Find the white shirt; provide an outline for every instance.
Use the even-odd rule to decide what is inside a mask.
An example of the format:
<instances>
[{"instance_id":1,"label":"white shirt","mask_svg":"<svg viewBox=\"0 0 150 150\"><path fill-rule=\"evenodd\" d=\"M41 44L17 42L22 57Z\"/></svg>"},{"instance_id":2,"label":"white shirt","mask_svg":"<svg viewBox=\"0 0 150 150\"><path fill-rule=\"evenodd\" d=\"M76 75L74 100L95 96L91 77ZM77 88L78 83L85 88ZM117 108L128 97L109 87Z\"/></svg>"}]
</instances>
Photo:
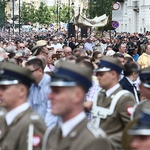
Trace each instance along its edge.
<instances>
[{"instance_id":1,"label":"white shirt","mask_svg":"<svg viewBox=\"0 0 150 150\"><path fill-rule=\"evenodd\" d=\"M120 84L118 82L117 84L108 90L106 92L106 96L109 97L114 91L120 87Z\"/></svg>"},{"instance_id":2,"label":"white shirt","mask_svg":"<svg viewBox=\"0 0 150 150\"><path fill-rule=\"evenodd\" d=\"M62 136L65 137L69 134L74 127L78 124L85 118L86 118L86 114L83 112L82 112L73 118L69 120L64 123L61 124Z\"/></svg>"},{"instance_id":3,"label":"white shirt","mask_svg":"<svg viewBox=\"0 0 150 150\"><path fill-rule=\"evenodd\" d=\"M23 104L10 111L6 114L6 119L5 117L7 125L10 125L17 116L21 113L29 108L30 106L28 102L27 102Z\"/></svg>"},{"instance_id":4,"label":"white shirt","mask_svg":"<svg viewBox=\"0 0 150 150\"><path fill-rule=\"evenodd\" d=\"M53 47L54 47L54 51L56 52L58 48L62 48L62 45L59 43L55 44L50 45Z\"/></svg>"}]
</instances>

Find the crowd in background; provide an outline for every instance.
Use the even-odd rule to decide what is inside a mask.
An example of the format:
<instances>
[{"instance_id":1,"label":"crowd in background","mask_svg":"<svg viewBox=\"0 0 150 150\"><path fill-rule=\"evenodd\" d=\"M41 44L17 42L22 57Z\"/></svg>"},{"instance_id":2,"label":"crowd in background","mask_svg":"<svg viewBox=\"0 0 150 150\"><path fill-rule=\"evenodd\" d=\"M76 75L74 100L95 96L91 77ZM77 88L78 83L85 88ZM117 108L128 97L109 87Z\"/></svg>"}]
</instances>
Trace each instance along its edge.
<instances>
[{"instance_id":1,"label":"crowd in background","mask_svg":"<svg viewBox=\"0 0 150 150\"><path fill-rule=\"evenodd\" d=\"M60 120L59 116L54 116L51 112L51 103L48 99L47 95L51 90L49 86L50 80L51 82L51 77L56 70L57 66L63 60L65 60L91 68L93 70L92 82L92 86L86 94L85 99L83 105L88 118L90 121L92 118L92 107L95 96L102 88L98 81L97 74L94 70L100 67L99 65L101 60L103 56L113 57L118 59L119 61L124 67L119 78L119 82L123 88L131 92L134 96L137 104L141 101L146 99L145 96L140 93L139 88L140 81L139 76L139 70L146 67L150 66L150 36L149 32L142 34L134 33L136 34L124 33L117 33L103 32L103 36L93 31L89 37L82 37L79 33L77 37L67 37L66 33L51 32L39 33L34 32L30 33L23 33L20 35L1 32L0 43L0 62L6 61L28 68L32 73L35 79L35 83L31 85L28 99L31 106L43 119L48 127L50 127L57 124ZM127 86L126 77L130 82ZM131 89L129 84L136 86Z\"/></svg>"}]
</instances>

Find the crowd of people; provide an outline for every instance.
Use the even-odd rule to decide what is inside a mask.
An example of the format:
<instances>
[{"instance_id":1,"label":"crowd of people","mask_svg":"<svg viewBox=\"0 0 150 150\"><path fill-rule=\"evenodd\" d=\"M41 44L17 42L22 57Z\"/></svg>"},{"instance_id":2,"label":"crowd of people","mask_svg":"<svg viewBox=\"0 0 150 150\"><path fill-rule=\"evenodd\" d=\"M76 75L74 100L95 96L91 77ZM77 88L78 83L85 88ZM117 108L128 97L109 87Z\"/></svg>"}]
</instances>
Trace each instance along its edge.
<instances>
[{"instance_id":1,"label":"crowd of people","mask_svg":"<svg viewBox=\"0 0 150 150\"><path fill-rule=\"evenodd\" d=\"M47 150L51 149L58 150L77 150L127 150L131 149L136 150L145 150L149 149L150 112L149 108L150 90L150 36L149 31L143 34L117 33L103 32L103 36L93 31L89 37L81 37L80 33L77 37L67 37L65 32L60 33L56 32L35 33L26 33L19 35L12 35L2 32L0 39L0 149L25 150Z\"/></svg>"}]
</instances>

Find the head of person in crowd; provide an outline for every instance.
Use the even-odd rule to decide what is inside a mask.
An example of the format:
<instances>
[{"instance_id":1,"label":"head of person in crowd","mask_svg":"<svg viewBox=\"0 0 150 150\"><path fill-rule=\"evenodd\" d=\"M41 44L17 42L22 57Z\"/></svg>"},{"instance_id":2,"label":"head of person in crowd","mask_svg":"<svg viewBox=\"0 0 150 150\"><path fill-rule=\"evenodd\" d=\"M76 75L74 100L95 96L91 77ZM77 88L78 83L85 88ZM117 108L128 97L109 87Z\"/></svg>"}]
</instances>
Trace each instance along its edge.
<instances>
[{"instance_id":1,"label":"head of person in crowd","mask_svg":"<svg viewBox=\"0 0 150 150\"><path fill-rule=\"evenodd\" d=\"M24 50L24 57L28 57L26 58L31 57L29 56L33 53L26 47Z\"/></svg>"},{"instance_id":2,"label":"head of person in crowd","mask_svg":"<svg viewBox=\"0 0 150 150\"><path fill-rule=\"evenodd\" d=\"M119 53L123 54L126 53L127 49L126 48L126 44L125 43L121 43L119 46Z\"/></svg>"},{"instance_id":3,"label":"head of person in crowd","mask_svg":"<svg viewBox=\"0 0 150 150\"><path fill-rule=\"evenodd\" d=\"M77 47L81 49L84 49L84 47L83 43L79 43Z\"/></svg>"},{"instance_id":4,"label":"head of person in crowd","mask_svg":"<svg viewBox=\"0 0 150 150\"><path fill-rule=\"evenodd\" d=\"M106 47L106 51L112 50L113 48L112 44L111 44Z\"/></svg>"},{"instance_id":5,"label":"head of person in crowd","mask_svg":"<svg viewBox=\"0 0 150 150\"><path fill-rule=\"evenodd\" d=\"M36 84L40 84L39 83L43 77L44 73L44 66L42 60L38 58L34 58L30 60L25 63L25 67L29 69L32 73L33 77L34 77L35 81Z\"/></svg>"},{"instance_id":6,"label":"head of person in crowd","mask_svg":"<svg viewBox=\"0 0 150 150\"><path fill-rule=\"evenodd\" d=\"M132 54L135 55L138 53L138 45L134 45L133 49L134 47L133 52Z\"/></svg>"},{"instance_id":7,"label":"head of person in crowd","mask_svg":"<svg viewBox=\"0 0 150 150\"><path fill-rule=\"evenodd\" d=\"M102 53L99 51L95 51L94 50L93 55L91 59L91 61L97 65L98 65L99 62L102 56Z\"/></svg>"},{"instance_id":8,"label":"head of person in crowd","mask_svg":"<svg viewBox=\"0 0 150 150\"><path fill-rule=\"evenodd\" d=\"M31 84L34 80L31 71L27 69L17 65L10 63L6 62L2 62L4 63L1 63L0 72L0 98L1 102L0 104L1 106L6 108L9 112L10 111L20 105L26 102L29 93L29 89L31 85Z\"/></svg>"},{"instance_id":9,"label":"head of person in crowd","mask_svg":"<svg viewBox=\"0 0 150 150\"><path fill-rule=\"evenodd\" d=\"M117 84L120 77L120 75L123 69L123 67L118 59L111 57L107 56L103 56L101 59L101 60L97 69L95 70L96 72L97 77L101 87L106 90L107 90L111 88Z\"/></svg>"},{"instance_id":10,"label":"head of person in crowd","mask_svg":"<svg viewBox=\"0 0 150 150\"><path fill-rule=\"evenodd\" d=\"M150 67L147 67L143 69L140 71L139 77L140 75L140 80L141 82L139 86L140 90L140 93L145 96L146 99L149 100L150 100Z\"/></svg>"},{"instance_id":11,"label":"head of person in crowd","mask_svg":"<svg viewBox=\"0 0 150 150\"><path fill-rule=\"evenodd\" d=\"M81 65L66 61L60 61L60 62L57 66L56 70L57 70L52 76L50 85L52 90L52 91L48 96L51 101L52 107L52 112L54 115L58 115L61 116L63 122L65 122L78 114L83 111L83 105L85 94L88 91L92 84L92 70L86 67L82 67Z\"/></svg>"},{"instance_id":12,"label":"head of person in crowd","mask_svg":"<svg viewBox=\"0 0 150 150\"><path fill-rule=\"evenodd\" d=\"M64 49L64 53L65 57L67 57L71 55L72 55L72 49L69 47L65 47Z\"/></svg>"},{"instance_id":13,"label":"head of person in crowd","mask_svg":"<svg viewBox=\"0 0 150 150\"><path fill-rule=\"evenodd\" d=\"M13 58L14 57L16 52L18 52L16 50L16 46L10 46L12 45L5 47L5 50L8 54L9 52L9 58Z\"/></svg>"},{"instance_id":14,"label":"head of person in crowd","mask_svg":"<svg viewBox=\"0 0 150 150\"><path fill-rule=\"evenodd\" d=\"M26 46L25 45L23 42L19 43L17 46L17 50L24 50Z\"/></svg>"},{"instance_id":15,"label":"head of person in crowd","mask_svg":"<svg viewBox=\"0 0 150 150\"><path fill-rule=\"evenodd\" d=\"M145 53L148 55L150 55L150 44L147 44L146 47Z\"/></svg>"},{"instance_id":16,"label":"head of person in crowd","mask_svg":"<svg viewBox=\"0 0 150 150\"><path fill-rule=\"evenodd\" d=\"M58 54L62 54L63 53L63 49L61 48L57 48L56 53Z\"/></svg>"},{"instance_id":17,"label":"head of person in crowd","mask_svg":"<svg viewBox=\"0 0 150 150\"><path fill-rule=\"evenodd\" d=\"M119 53L115 53L113 56L113 57L118 59L123 66L125 64L125 60L124 55L118 52Z\"/></svg>"},{"instance_id":18,"label":"head of person in crowd","mask_svg":"<svg viewBox=\"0 0 150 150\"><path fill-rule=\"evenodd\" d=\"M128 63L129 62L133 61L133 58L131 57L125 56L124 59L125 60L124 64Z\"/></svg>"},{"instance_id":19,"label":"head of person in crowd","mask_svg":"<svg viewBox=\"0 0 150 150\"><path fill-rule=\"evenodd\" d=\"M61 58L61 54L52 54L51 56L52 60L52 64L55 65L55 62Z\"/></svg>"},{"instance_id":20,"label":"head of person in crowd","mask_svg":"<svg viewBox=\"0 0 150 150\"><path fill-rule=\"evenodd\" d=\"M80 56L78 57L77 58L76 62L78 63L82 61L89 61L90 63L91 59L89 56Z\"/></svg>"},{"instance_id":21,"label":"head of person in crowd","mask_svg":"<svg viewBox=\"0 0 150 150\"><path fill-rule=\"evenodd\" d=\"M87 38L86 41L88 43L92 43L92 39L91 38Z\"/></svg>"},{"instance_id":22,"label":"head of person in crowd","mask_svg":"<svg viewBox=\"0 0 150 150\"><path fill-rule=\"evenodd\" d=\"M128 134L133 137L131 137L130 148L132 150L149 150L150 146L150 111L149 109L146 109L142 110L138 118L137 117L137 121L133 122L133 126L132 124L130 128L129 127Z\"/></svg>"},{"instance_id":23,"label":"head of person in crowd","mask_svg":"<svg viewBox=\"0 0 150 150\"><path fill-rule=\"evenodd\" d=\"M13 41L18 49L18 45L22 42L21 41L20 39L15 39L17 40L12 39L12 43Z\"/></svg>"},{"instance_id":24,"label":"head of person in crowd","mask_svg":"<svg viewBox=\"0 0 150 150\"><path fill-rule=\"evenodd\" d=\"M57 44L58 42L57 36L56 38L55 36L52 40L53 44Z\"/></svg>"},{"instance_id":25,"label":"head of person in crowd","mask_svg":"<svg viewBox=\"0 0 150 150\"><path fill-rule=\"evenodd\" d=\"M47 61L49 55L49 51L48 50L45 46L40 46L42 47L39 47L35 55L36 56L41 55L45 57Z\"/></svg>"},{"instance_id":26,"label":"head of person in crowd","mask_svg":"<svg viewBox=\"0 0 150 150\"><path fill-rule=\"evenodd\" d=\"M31 40L28 44L29 51L30 50L36 45L36 42L32 40L32 42Z\"/></svg>"},{"instance_id":27,"label":"head of person in crowd","mask_svg":"<svg viewBox=\"0 0 150 150\"><path fill-rule=\"evenodd\" d=\"M39 48L42 47L46 47L47 43L47 41L43 40L39 40L35 43L37 44L31 49L32 55L36 55L35 56L39 54L36 54L40 52Z\"/></svg>"},{"instance_id":28,"label":"head of person in crowd","mask_svg":"<svg viewBox=\"0 0 150 150\"><path fill-rule=\"evenodd\" d=\"M123 38L122 41L124 43L128 43L128 38Z\"/></svg>"},{"instance_id":29,"label":"head of person in crowd","mask_svg":"<svg viewBox=\"0 0 150 150\"><path fill-rule=\"evenodd\" d=\"M92 56L92 51L90 50L86 50L86 54L90 57Z\"/></svg>"},{"instance_id":30,"label":"head of person in crowd","mask_svg":"<svg viewBox=\"0 0 150 150\"><path fill-rule=\"evenodd\" d=\"M46 60L45 56L41 55L37 55L35 58L41 59L43 63L44 68L45 68L47 63L47 58Z\"/></svg>"},{"instance_id":31,"label":"head of person in crowd","mask_svg":"<svg viewBox=\"0 0 150 150\"><path fill-rule=\"evenodd\" d=\"M0 47L0 57L4 59L2 60L8 61L9 57L8 55L10 54L4 50L4 49Z\"/></svg>"},{"instance_id":32,"label":"head of person in crowd","mask_svg":"<svg viewBox=\"0 0 150 150\"><path fill-rule=\"evenodd\" d=\"M124 73L124 77L125 76L131 79L131 81L135 82L139 76L139 72L141 68L140 67L140 66L137 62L131 61L129 62L127 62L124 66L124 70L123 68Z\"/></svg>"},{"instance_id":33,"label":"head of person in crowd","mask_svg":"<svg viewBox=\"0 0 150 150\"><path fill-rule=\"evenodd\" d=\"M63 37L59 37L59 43L62 44L64 43Z\"/></svg>"},{"instance_id":34,"label":"head of person in crowd","mask_svg":"<svg viewBox=\"0 0 150 150\"><path fill-rule=\"evenodd\" d=\"M71 37L71 41L74 42L76 42L76 38L75 37Z\"/></svg>"},{"instance_id":35,"label":"head of person in crowd","mask_svg":"<svg viewBox=\"0 0 150 150\"><path fill-rule=\"evenodd\" d=\"M83 36L81 40L83 44L86 42L86 38L84 37Z\"/></svg>"},{"instance_id":36,"label":"head of person in crowd","mask_svg":"<svg viewBox=\"0 0 150 150\"><path fill-rule=\"evenodd\" d=\"M72 54L78 58L80 56L86 56L86 54L84 50L80 48L75 48L72 53L74 53Z\"/></svg>"},{"instance_id":37,"label":"head of person in crowd","mask_svg":"<svg viewBox=\"0 0 150 150\"><path fill-rule=\"evenodd\" d=\"M67 61L71 62L76 63L77 59L77 57L73 55L69 55L71 56L66 57L66 61Z\"/></svg>"},{"instance_id":38,"label":"head of person in crowd","mask_svg":"<svg viewBox=\"0 0 150 150\"><path fill-rule=\"evenodd\" d=\"M135 62L136 61L137 61L139 57L138 50L138 45L134 45L133 49L131 53L131 55Z\"/></svg>"},{"instance_id":39,"label":"head of person in crowd","mask_svg":"<svg viewBox=\"0 0 150 150\"><path fill-rule=\"evenodd\" d=\"M94 70L94 66L90 61L84 60L78 63L84 67L85 66L91 69L92 70Z\"/></svg>"}]
</instances>

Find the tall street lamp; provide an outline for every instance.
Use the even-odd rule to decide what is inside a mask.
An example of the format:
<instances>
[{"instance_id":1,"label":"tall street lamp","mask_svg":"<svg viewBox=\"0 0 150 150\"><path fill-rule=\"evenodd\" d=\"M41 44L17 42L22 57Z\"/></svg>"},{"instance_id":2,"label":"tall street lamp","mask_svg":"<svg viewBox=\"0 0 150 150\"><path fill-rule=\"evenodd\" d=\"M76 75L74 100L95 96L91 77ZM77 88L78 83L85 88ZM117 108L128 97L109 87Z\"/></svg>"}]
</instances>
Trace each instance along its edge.
<instances>
[{"instance_id":1,"label":"tall street lamp","mask_svg":"<svg viewBox=\"0 0 150 150\"><path fill-rule=\"evenodd\" d=\"M14 8L15 2L16 1L12 0L12 10L13 22L13 35L14 33L14 29L15 25L14 20L15 19L14 16Z\"/></svg>"},{"instance_id":2,"label":"tall street lamp","mask_svg":"<svg viewBox=\"0 0 150 150\"><path fill-rule=\"evenodd\" d=\"M68 25L70 22L70 0L68 0Z\"/></svg>"},{"instance_id":3,"label":"tall street lamp","mask_svg":"<svg viewBox=\"0 0 150 150\"><path fill-rule=\"evenodd\" d=\"M20 0L19 1L19 36L20 34Z\"/></svg>"},{"instance_id":4,"label":"tall street lamp","mask_svg":"<svg viewBox=\"0 0 150 150\"><path fill-rule=\"evenodd\" d=\"M58 25L59 15L58 12L59 14L58 10L59 12L58 8L59 10L58 6L59 8L58 4L58 0L57 1L57 12L56 10L57 14L57 32L58 30Z\"/></svg>"}]
</instances>

